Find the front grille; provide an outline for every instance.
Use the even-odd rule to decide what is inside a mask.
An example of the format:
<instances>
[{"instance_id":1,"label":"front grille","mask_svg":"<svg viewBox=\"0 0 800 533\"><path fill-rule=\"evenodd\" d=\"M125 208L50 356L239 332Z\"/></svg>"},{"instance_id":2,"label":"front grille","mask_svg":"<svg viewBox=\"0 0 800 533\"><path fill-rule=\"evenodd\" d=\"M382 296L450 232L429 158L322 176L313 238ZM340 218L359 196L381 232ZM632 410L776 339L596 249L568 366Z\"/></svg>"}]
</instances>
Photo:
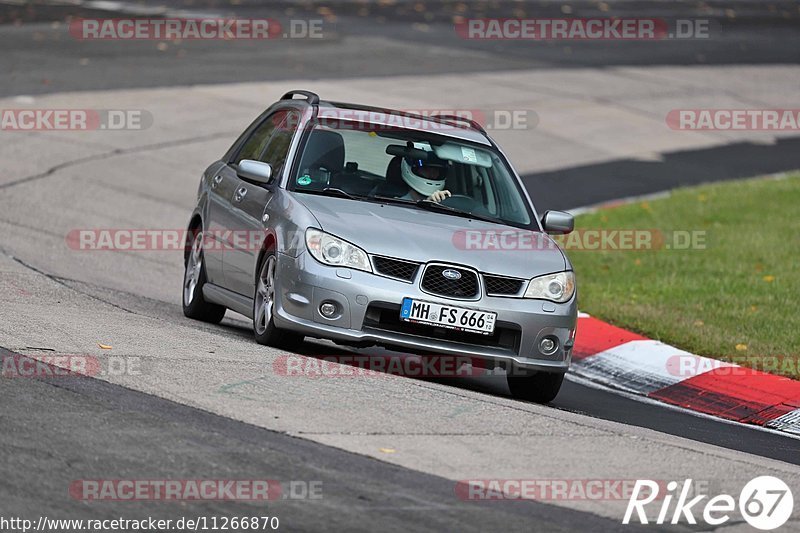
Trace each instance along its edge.
<instances>
[{"instance_id":1,"label":"front grille","mask_svg":"<svg viewBox=\"0 0 800 533\"><path fill-rule=\"evenodd\" d=\"M388 277L399 279L405 281L412 281L416 274L419 264L402 260L379 256L373 256L373 263L376 273Z\"/></svg>"},{"instance_id":2,"label":"front grille","mask_svg":"<svg viewBox=\"0 0 800 533\"><path fill-rule=\"evenodd\" d=\"M448 297L461 298L467 299L476 297L479 293L479 287L478 278L475 272L468 269L444 265L434 264L427 267L424 273L421 284L421 288L425 291L432 294ZM457 279L451 279L443 274L448 271L457 272L459 276Z\"/></svg>"},{"instance_id":3,"label":"front grille","mask_svg":"<svg viewBox=\"0 0 800 533\"><path fill-rule=\"evenodd\" d=\"M524 281L519 279L488 275L484 275L484 280L486 293L490 295L496 295L513 296L518 295L522 289Z\"/></svg>"},{"instance_id":4,"label":"front grille","mask_svg":"<svg viewBox=\"0 0 800 533\"><path fill-rule=\"evenodd\" d=\"M363 324L365 330L378 330L410 335L452 343L458 343L478 347L487 347L508 350L516 354L520 352L521 331L517 325L503 322L498 322L492 335L484 335L476 333L457 331L425 324L407 322L400 319L401 306L382 302L371 302L368 307ZM420 353L430 353L424 350ZM402 348L404 352L409 348Z\"/></svg>"}]
</instances>

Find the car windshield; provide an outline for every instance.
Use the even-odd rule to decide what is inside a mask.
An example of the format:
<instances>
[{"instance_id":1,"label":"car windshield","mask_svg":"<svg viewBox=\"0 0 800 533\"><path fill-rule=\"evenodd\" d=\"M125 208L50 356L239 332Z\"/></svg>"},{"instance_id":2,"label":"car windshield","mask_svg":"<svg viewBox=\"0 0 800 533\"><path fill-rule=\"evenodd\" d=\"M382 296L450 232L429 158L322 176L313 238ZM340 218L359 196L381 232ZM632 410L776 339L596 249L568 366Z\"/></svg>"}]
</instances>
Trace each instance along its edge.
<instances>
[{"instance_id":1,"label":"car windshield","mask_svg":"<svg viewBox=\"0 0 800 533\"><path fill-rule=\"evenodd\" d=\"M402 129L377 128L343 121L328 122L314 126L306 142L297 170L290 180L289 189L298 192L338 196L360 201L387 201L422 209L434 209L446 215L462 216L467 212L476 218L525 227L531 225L531 212L516 179L498 152L494 148L464 142L451 137ZM449 195L438 205L427 201L436 190L446 191L439 195Z\"/></svg>"}]
</instances>

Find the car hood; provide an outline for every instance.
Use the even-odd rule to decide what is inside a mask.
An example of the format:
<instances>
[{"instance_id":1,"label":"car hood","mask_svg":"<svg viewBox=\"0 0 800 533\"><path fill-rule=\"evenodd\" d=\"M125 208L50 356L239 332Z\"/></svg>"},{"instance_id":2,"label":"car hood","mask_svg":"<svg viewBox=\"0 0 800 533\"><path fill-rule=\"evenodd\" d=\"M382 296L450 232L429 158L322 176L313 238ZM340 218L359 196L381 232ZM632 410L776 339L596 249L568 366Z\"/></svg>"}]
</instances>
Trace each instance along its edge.
<instances>
[{"instance_id":1,"label":"car hood","mask_svg":"<svg viewBox=\"0 0 800 533\"><path fill-rule=\"evenodd\" d=\"M306 206L320 223L320 229L346 240L362 248L370 254L389 256L419 262L439 261L474 267L483 272L526 278L564 270L567 264L563 253L547 234L435 212L415 208L299 193L294 196Z\"/></svg>"}]
</instances>

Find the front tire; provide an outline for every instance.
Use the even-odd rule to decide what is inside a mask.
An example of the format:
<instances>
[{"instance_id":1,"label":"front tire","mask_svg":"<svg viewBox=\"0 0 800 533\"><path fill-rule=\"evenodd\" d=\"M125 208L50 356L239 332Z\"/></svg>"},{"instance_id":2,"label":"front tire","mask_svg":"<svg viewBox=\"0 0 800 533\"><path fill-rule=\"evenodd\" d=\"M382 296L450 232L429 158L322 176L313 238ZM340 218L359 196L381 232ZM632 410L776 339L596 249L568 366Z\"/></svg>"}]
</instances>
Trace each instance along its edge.
<instances>
[{"instance_id":1,"label":"front tire","mask_svg":"<svg viewBox=\"0 0 800 533\"><path fill-rule=\"evenodd\" d=\"M207 280L204 261L203 246L203 232L195 229L192 236L190 252L185 262L185 272L184 276L182 304L184 315L190 318L211 323L219 323L226 313L226 307L204 301L202 290Z\"/></svg>"},{"instance_id":2,"label":"front tire","mask_svg":"<svg viewBox=\"0 0 800 533\"><path fill-rule=\"evenodd\" d=\"M275 286L277 259L273 251L265 255L259 270L254 298L253 324L255 339L260 344L275 347L291 348L296 347L302 343L304 337L299 334L277 328L274 323L273 314L275 299Z\"/></svg>"},{"instance_id":3,"label":"front tire","mask_svg":"<svg viewBox=\"0 0 800 533\"><path fill-rule=\"evenodd\" d=\"M560 390L565 374L561 373L538 372L525 375L507 375L507 382L512 396L516 399L541 403L547 403L552 401L557 395Z\"/></svg>"}]
</instances>

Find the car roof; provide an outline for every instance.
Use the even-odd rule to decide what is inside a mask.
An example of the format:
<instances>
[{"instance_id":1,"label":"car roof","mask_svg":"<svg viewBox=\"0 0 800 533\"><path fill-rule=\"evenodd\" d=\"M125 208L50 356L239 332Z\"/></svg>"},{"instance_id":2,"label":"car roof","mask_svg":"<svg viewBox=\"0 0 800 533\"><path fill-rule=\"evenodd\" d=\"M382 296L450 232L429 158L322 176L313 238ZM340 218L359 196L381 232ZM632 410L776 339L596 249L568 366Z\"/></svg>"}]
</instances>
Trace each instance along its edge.
<instances>
[{"instance_id":1,"label":"car roof","mask_svg":"<svg viewBox=\"0 0 800 533\"><path fill-rule=\"evenodd\" d=\"M334 101L319 100L314 94L302 91L305 96L312 95L317 98L304 100L291 98L291 93L287 93L279 103L289 107L310 107L317 104L320 115L327 116L339 116L344 120L350 119L379 125L396 126L412 130L430 132L443 136L472 142L492 147L492 142L481 126L466 119L439 117L386 108ZM450 126L444 130L439 126L444 124ZM352 113L342 113L342 109Z\"/></svg>"}]
</instances>

